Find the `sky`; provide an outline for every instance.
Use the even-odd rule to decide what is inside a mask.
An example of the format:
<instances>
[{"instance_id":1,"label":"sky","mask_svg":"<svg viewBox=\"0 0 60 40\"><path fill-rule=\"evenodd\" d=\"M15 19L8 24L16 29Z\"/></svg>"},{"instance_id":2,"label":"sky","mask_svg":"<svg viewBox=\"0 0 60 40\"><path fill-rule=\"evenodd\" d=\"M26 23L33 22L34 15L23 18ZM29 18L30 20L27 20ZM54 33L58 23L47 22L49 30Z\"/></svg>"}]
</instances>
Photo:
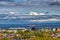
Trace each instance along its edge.
<instances>
[{"instance_id":1,"label":"sky","mask_svg":"<svg viewBox=\"0 0 60 40\"><path fill-rule=\"evenodd\" d=\"M30 21L28 20L28 22L44 22L47 21L48 22L48 21L60 21L60 16L54 16L54 15L60 15L60 0L30 0L28 1L28 0L0 0L0 14L4 14L3 16L2 15L0 16L0 19L1 19L1 16L5 18L2 18L2 19L4 19L4 20L0 20L0 23L7 23L8 22L8 23L12 23L12 22L10 22L11 20L10 19L13 19L13 23L15 22L14 19L19 18L21 17L24 18L23 16L18 16L18 15L26 15L27 13L28 15L38 15L39 14L39 15L53 15L53 17L50 16L46 16L46 17L48 17L48 19L43 19L41 20L39 19L39 20L30 20ZM6 16L6 17L4 17L5 16L5 14L10 14ZM40 16L42 18L42 17L45 17L45 16L42 16L42 17ZM47 14L44 13L48 12ZM27 21L23 22L26 23ZM18 16L18 17L15 17L15 16ZM8 20L5 20L5 19L8 19ZM51 17L50 19L49 17ZM19 21L18 23L20 23ZM5 20L5 21L4 21Z\"/></svg>"},{"instance_id":2,"label":"sky","mask_svg":"<svg viewBox=\"0 0 60 40\"><path fill-rule=\"evenodd\" d=\"M29 0L30 1L26 0L0 0L0 15L2 13L3 14L8 13L6 14L10 14L11 10L12 11L18 14L25 14L31 12L31 11L36 12L41 12L46 13L44 12L49 12L49 16L50 15L56 14L57 16L57 14L60 15L60 0L31 0L33 1Z\"/></svg>"}]
</instances>

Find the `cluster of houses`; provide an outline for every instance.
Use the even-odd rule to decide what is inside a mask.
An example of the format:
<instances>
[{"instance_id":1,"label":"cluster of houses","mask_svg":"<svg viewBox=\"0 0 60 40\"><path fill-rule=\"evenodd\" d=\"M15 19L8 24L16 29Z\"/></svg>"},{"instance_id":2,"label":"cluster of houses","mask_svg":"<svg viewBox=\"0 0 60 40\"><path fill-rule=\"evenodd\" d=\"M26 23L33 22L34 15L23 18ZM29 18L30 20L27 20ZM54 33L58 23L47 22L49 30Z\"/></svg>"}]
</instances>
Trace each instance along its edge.
<instances>
[{"instance_id":1,"label":"cluster of houses","mask_svg":"<svg viewBox=\"0 0 60 40\"><path fill-rule=\"evenodd\" d=\"M14 34L18 32L16 31L19 30L24 31L28 29L24 28L21 28L17 27L19 28L14 28L4 29L0 29L0 40L2 38L6 38L10 39L15 37L16 35L17 37L22 35L18 34ZM19 40L16 38L15 38L15 39Z\"/></svg>"},{"instance_id":2,"label":"cluster of houses","mask_svg":"<svg viewBox=\"0 0 60 40\"><path fill-rule=\"evenodd\" d=\"M39 30L47 32L50 31L52 31L50 35L52 37L50 38L55 38L60 37L60 28L52 28L54 29L48 28L42 28ZM1 30L0 31L0 38L2 38L2 34L4 37L6 37L10 38L8 37L13 38L15 36L22 36L19 34L6 34L4 33L3 35L2 32L6 31L5 29ZM9 32L13 32L16 33L18 29L19 30L24 31L29 29L25 28L9 28L7 31ZM33 27L33 28L29 30L33 31L31 30L37 30L37 29ZM56 33L53 33L54 32Z\"/></svg>"},{"instance_id":3,"label":"cluster of houses","mask_svg":"<svg viewBox=\"0 0 60 40\"><path fill-rule=\"evenodd\" d=\"M45 31L46 32L51 31L50 36L52 38L60 38L60 28L52 28L54 29L48 28L42 28L41 31Z\"/></svg>"}]
</instances>

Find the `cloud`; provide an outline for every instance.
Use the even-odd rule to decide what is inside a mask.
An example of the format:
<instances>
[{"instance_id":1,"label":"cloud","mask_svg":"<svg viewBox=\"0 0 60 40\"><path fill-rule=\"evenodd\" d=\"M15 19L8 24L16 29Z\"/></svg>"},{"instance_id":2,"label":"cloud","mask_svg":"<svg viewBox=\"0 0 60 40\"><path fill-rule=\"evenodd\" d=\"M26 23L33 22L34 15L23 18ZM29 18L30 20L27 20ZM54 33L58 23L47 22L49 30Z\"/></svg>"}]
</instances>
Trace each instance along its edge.
<instances>
[{"instance_id":1,"label":"cloud","mask_svg":"<svg viewBox=\"0 0 60 40\"><path fill-rule=\"evenodd\" d=\"M46 19L34 20L30 20L30 22L49 22L52 21L50 22L54 21L52 22L56 21L60 21L60 19L52 18L50 19Z\"/></svg>"},{"instance_id":2,"label":"cloud","mask_svg":"<svg viewBox=\"0 0 60 40\"><path fill-rule=\"evenodd\" d=\"M1 5L5 6L9 6L7 5L12 6L10 5L17 6L47 6L48 4L47 5L48 1L44 0L43 1L41 0L36 0L38 1L35 0L31 1L31 4L30 2L25 0L25 2L21 2L20 0L17 0L17 2L15 3L16 0L4 0L0 0L0 5L3 6Z\"/></svg>"},{"instance_id":3,"label":"cloud","mask_svg":"<svg viewBox=\"0 0 60 40\"><path fill-rule=\"evenodd\" d=\"M60 5L60 0L55 0L49 5Z\"/></svg>"},{"instance_id":4,"label":"cloud","mask_svg":"<svg viewBox=\"0 0 60 40\"><path fill-rule=\"evenodd\" d=\"M41 13L33 12L32 11L27 15L47 15L45 13Z\"/></svg>"},{"instance_id":5,"label":"cloud","mask_svg":"<svg viewBox=\"0 0 60 40\"><path fill-rule=\"evenodd\" d=\"M8 15L9 16L7 16L2 19L15 19L19 17L14 17L20 15L13 11L10 11Z\"/></svg>"},{"instance_id":6,"label":"cloud","mask_svg":"<svg viewBox=\"0 0 60 40\"><path fill-rule=\"evenodd\" d=\"M50 5L60 5L60 0L33 0L30 2L26 0L25 1L21 0L23 1L19 0L15 1L17 0L0 0L0 6L27 6L31 7L29 6L36 7L40 6L38 7L42 6L40 7L45 6L43 7L47 6L46 7Z\"/></svg>"},{"instance_id":7,"label":"cloud","mask_svg":"<svg viewBox=\"0 0 60 40\"><path fill-rule=\"evenodd\" d=\"M11 11L10 14L15 14L15 12Z\"/></svg>"},{"instance_id":8,"label":"cloud","mask_svg":"<svg viewBox=\"0 0 60 40\"><path fill-rule=\"evenodd\" d=\"M8 15L9 16L4 17L4 19L13 19L20 18L18 19L23 18L29 18L27 19L32 18L32 16L44 15L45 15L47 14L43 13L32 12L32 10L29 14L25 14L28 16L25 16L21 15L21 16L17 13L13 11L10 11ZM34 18L35 18L35 17L34 16Z\"/></svg>"},{"instance_id":9,"label":"cloud","mask_svg":"<svg viewBox=\"0 0 60 40\"><path fill-rule=\"evenodd\" d=\"M14 11L9 11L8 13L10 14L6 14L9 16L5 16L4 19L11 19L9 18L14 19L12 18L17 18L22 19L20 18L28 20L27 19L29 20L30 19L41 19L39 20L44 19L41 21L45 21L45 19L49 19L46 21L51 20L49 21L53 20L51 21L56 21L56 19L60 19L60 15L49 15L48 12L46 13L34 12L32 11L26 14L21 14ZM25 16L24 17L24 15L25 15Z\"/></svg>"}]
</instances>

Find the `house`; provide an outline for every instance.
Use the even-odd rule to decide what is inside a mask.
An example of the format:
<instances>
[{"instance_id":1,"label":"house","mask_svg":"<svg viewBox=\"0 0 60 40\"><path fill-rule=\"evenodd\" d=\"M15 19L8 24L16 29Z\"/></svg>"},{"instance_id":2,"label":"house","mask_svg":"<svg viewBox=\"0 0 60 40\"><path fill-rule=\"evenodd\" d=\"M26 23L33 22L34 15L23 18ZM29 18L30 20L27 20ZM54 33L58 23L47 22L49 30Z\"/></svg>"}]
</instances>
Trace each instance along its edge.
<instances>
[{"instance_id":1,"label":"house","mask_svg":"<svg viewBox=\"0 0 60 40\"><path fill-rule=\"evenodd\" d=\"M59 37L60 37L60 28L56 28L56 36Z\"/></svg>"},{"instance_id":2,"label":"house","mask_svg":"<svg viewBox=\"0 0 60 40\"><path fill-rule=\"evenodd\" d=\"M56 32L60 32L60 28L56 28Z\"/></svg>"},{"instance_id":3,"label":"house","mask_svg":"<svg viewBox=\"0 0 60 40\"><path fill-rule=\"evenodd\" d=\"M24 31L28 29L25 28L18 27L16 28L10 28L7 30L17 32L17 30L19 30Z\"/></svg>"},{"instance_id":4,"label":"house","mask_svg":"<svg viewBox=\"0 0 60 40\"><path fill-rule=\"evenodd\" d=\"M51 31L51 28L42 28L41 31L45 31L46 32Z\"/></svg>"},{"instance_id":5,"label":"house","mask_svg":"<svg viewBox=\"0 0 60 40\"><path fill-rule=\"evenodd\" d=\"M56 28L51 29L54 31L56 31Z\"/></svg>"},{"instance_id":6,"label":"house","mask_svg":"<svg viewBox=\"0 0 60 40\"><path fill-rule=\"evenodd\" d=\"M59 37L60 37L60 33L56 33L56 36Z\"/></svg>"},{"instance_id":7,"label":"house","mask_svg":"<svg viewBox=\"0 0 60 40\"><path fill-rule=\"evenodd\" d=\"M54 39L58 37L56 35L52 33L50 36L50 37Z\"/></svg>"}]
</instances>

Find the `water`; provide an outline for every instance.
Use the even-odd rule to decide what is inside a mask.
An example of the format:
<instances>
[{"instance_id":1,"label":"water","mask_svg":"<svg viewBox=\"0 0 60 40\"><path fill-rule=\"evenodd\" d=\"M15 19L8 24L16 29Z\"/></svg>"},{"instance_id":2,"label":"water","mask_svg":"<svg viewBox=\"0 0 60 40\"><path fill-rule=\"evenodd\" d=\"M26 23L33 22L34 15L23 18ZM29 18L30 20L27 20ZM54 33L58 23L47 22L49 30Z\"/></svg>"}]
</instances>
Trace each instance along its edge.
<instances>
[{"instance_id":1,"label":"water","mask_svg":"<svg viewBox=\"0 0 60 40\"><path fill-rule=\"evenodd\" d=\"M39 28L37 29L42 28L48 27L53 28L55 28L60 27L60 22L42 22L40 23L25 23L27 24L24 23L20 24L22 23L18 24L0 24L0 28L5 29L7 29L11 27L22 27L26 28L30 28L32 27L28 25L34 24L36 28Z\"/></svg>"}]
</instances>

